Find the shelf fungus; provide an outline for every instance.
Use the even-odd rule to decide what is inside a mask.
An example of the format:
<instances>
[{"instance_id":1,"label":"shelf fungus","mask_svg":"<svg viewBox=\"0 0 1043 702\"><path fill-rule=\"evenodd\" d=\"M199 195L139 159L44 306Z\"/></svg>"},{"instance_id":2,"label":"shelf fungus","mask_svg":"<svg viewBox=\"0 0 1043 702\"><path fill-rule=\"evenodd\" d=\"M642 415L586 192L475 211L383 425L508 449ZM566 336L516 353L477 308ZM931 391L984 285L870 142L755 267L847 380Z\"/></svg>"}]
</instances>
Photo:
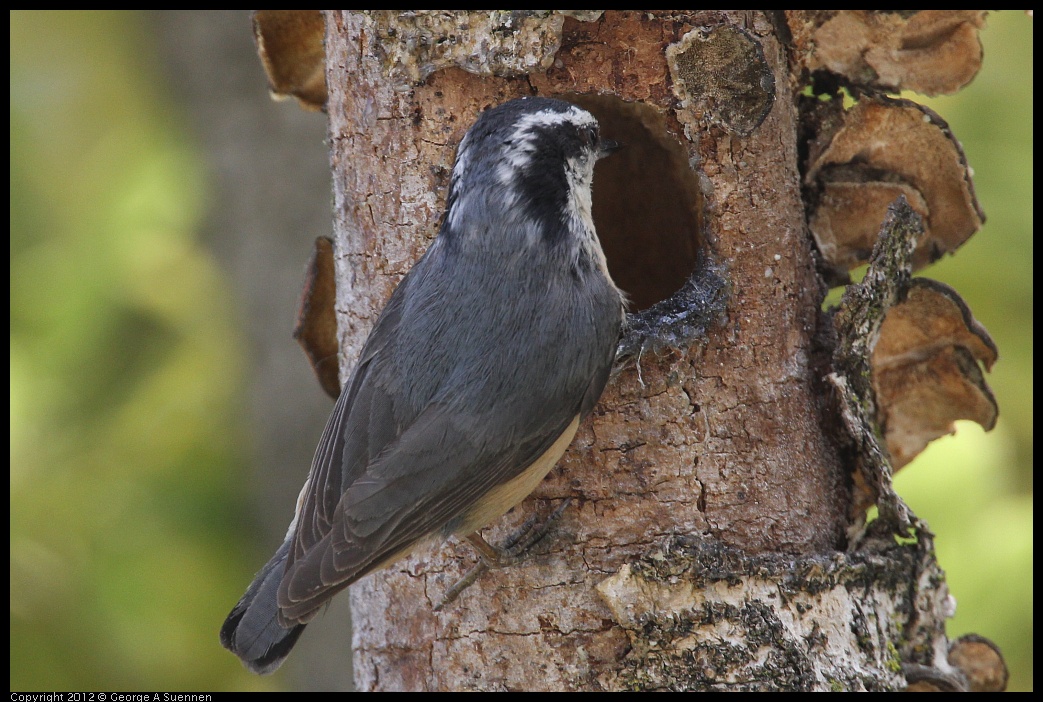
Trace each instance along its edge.
<instances>
[{"instance_id":1,"label":"shelf fungus","mask_svg":"<svg viewBox=\"0 0 1043 702\"><path fill-rule=\"evenodd\" d=\"M812 72L825 70L838 75L855 85L886 91L910 90L931 96L954 93L969 83L981 68L983 53L979 33L985 22L986 10L877 11L847 10L843 11L787 11L787 20L800 56L804 56L805 67Z\"/></svg>"},{"instance_id":2,"label":"shelf fungus","mask_svg":"<svg viewBox=\"0 0 1043 702\"><path fill-rule=\"evenodd\" d=\"M293 335L305 353L322 388L332 399L338 399L341 390L338 372L338 341L335 309L336 291L333 242L328 237L318 237L315 242L314 249L306 268L306 274Z\"/></svg>"},{"instance_id":3,"label":"shelf fungus","mask_svg":"<svg viewBox=\"0 0 1043 702\"><path fill-rule=\"evenodd\" d=\"M327 98L324 40L325 36L325 22L321 10L256 10L253 14L253 23L255 43L269 82L269 90L275 99L296 98L302 107L311 110L324 110Z\"/></svg>"},{"instance_id":4,"label":"shelf fungus","mask_svg":"<svg viewBox=\"0 0 1043 702\"><path fill-rule=\"evenodd\" d=\"M1002 654L997 645L985 637L974 634L965 634L951 643L948 653L948 662L960 670L966 678L969 690L973 692L1001 692L1006 690L1009 677L1009 671Z\"/></svg>"},{"instance_id":5,"label":"shelf fungus","mask_svg":"<svg viewBox=\"0 0 1043 702\"><path fill-rule=\"evenodd\" d=\"M926 665L918 663L903 663L903 670L907 683L906 692L1002 692L1006 690L1009 677L1009 670L997 645L987 638L974 634L968 634L950 642L946 660L938 665Z\"/></svg>"},{"instance_id":6,"label":"shelf fungus","mask_svg":"<svg viewBox=\"0 0 1043 702\"><path fill-rule=\"evenodd\" d=\"M907 464L933 440L954 431L953 422L958 419L972 419L988 431L994 427L998 412L996 401L984 379L979 362L989 371L998 356L996 346L986 330L975 320L966 304L954 290L945 284L924 278L911 279L904 300L890 308L885 316L871 359L878 418L895 470Z\"/></svg>"},{"instance_id":7,"label":"shelf fungus","mask_svg":"<svg viewBox=\"0 0 1043 702\"><path fill-rule=\"evenodd\" d=\"M810 138L804 179L810 214L809 226L827 267L834 269L829 279L843 282L847 271L868 262L888 206L901 194L924 221L924 233L911 257L914 271L955 250L980 229L985 217L977 201L965 155L945 122L934 112L911 101L880 96L865 96L849 109L842 109L839 98L824 102L816 100L806 116L813 133Z\"/></svg>"}]
</instances>

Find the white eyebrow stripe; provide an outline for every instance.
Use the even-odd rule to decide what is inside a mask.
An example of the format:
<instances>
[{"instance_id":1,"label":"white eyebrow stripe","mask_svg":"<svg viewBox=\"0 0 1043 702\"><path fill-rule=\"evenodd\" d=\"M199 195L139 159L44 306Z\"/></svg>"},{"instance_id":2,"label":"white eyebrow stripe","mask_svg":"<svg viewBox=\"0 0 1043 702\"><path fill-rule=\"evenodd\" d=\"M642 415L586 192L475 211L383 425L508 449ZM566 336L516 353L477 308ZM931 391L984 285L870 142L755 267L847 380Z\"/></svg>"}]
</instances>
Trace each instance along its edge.
<instances>
[{"instance_id":1,"label":"white eyebrow stripe","mask_svg":"<svg viewBox=\"0 0 1043 702\"><path fill-rule=\"evenodd\" d=\"M501 152L499 161L489 161L494 167L492 174L505 188L502 195L511 207L518 199L515 180L521 170L528 166L536 149L535 142L539 135L539 129L571 124L578 128L598 126L596 118L586 110L574 105L563 111L544 109L520 116L516 121L510 134L510 147ZM457 188L472 165L471 132L467 132L458 147L456 161L451 177L450 187ZM459 227L461 217L469 205L470 194L456 190L457 200L447 214L447 222L450 227ZM571 162L568 167L575 168ZM582 212L584 208L580 207L578 212Z\"/></svg>"},{"instance_id":2,"label":"white eyebrow stripe","mask_svg":"<svg viewBox=\"0 0 1043 702\"><path fill-rule=\"evenodd\" d=\"M574 106L565 111L543 110L522 116L516 123L516 128L512 136L516 138L524 138L527 134L531 134L533 127L546 127L569 123L579 126L593 126L597 124L596 118L585 110Z\"/></svg>"},{"instance_id":3,"label":"white eyebrow stripe","mask_svg":"<svg viewBox=\"0 0 1043 702\"><path fill-rule=\"evenodd\" d=\"M589 112L573 105L566 111L543 110L522 116L516 123L511 138L515 143L515 147L510 155L511 165L515 168L521 168L528 164L530 160L531 144L536 135L536 127L548 127L566 124L572 124L578 127L597 126L597 120Z\"/></svg>"}]
</instances>

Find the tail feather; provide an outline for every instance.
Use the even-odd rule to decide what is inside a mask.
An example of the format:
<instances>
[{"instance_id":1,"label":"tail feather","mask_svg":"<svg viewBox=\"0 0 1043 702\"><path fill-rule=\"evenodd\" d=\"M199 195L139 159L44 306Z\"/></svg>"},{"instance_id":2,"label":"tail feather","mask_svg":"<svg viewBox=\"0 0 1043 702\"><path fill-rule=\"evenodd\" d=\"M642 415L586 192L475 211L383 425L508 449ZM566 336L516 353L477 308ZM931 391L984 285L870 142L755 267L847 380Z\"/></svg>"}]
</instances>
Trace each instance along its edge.
<instances>
[{"instance_id":1,"label":"tail feather","mask_svg":"<svg viewBox=\"0 0 1043 702\"><path fill-rule=\"evenodd\" d=\"M268 563L264 566L226 619L220 631L220 639L223 646L238 656L246 667L256 674L267 674L275 671L283 662L292 649L304 628L305 624L297 624L287 628L279 624L277 596L280 582L283 575L290 544L289 539L280 548Z\"/></svg>"}]
</instances>

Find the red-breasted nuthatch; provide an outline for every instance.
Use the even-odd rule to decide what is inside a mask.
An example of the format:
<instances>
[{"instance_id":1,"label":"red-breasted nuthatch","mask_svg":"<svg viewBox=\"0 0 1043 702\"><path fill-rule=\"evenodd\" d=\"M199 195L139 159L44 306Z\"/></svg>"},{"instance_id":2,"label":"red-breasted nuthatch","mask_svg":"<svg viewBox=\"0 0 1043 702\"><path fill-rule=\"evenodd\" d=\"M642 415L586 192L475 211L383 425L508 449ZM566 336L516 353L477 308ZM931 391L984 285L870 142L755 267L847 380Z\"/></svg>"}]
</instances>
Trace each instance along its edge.
<instances>
[{"instance_id":1,"label":"red-breasted nuthatch","mask_svg":"<svg viewBox=\"0 0 1043 702\"><path fill-rule=\"evenodd\" d=\"M256 577L221 628L221 642L256 673L270 673L284 661L306 624L333 595L367 574L398 559L429 538L471 534L504 514L532 491L565 452L583 418L592 411L607 382L624 316L623 296L610 277L591 216L591 188L595 162L618 146L600 137L598 123L590 113L563 100L523 97L484 111L459 144L440 233L395 290L373 328L323 432L284 542Z\"/></svg>"}]
</instances>

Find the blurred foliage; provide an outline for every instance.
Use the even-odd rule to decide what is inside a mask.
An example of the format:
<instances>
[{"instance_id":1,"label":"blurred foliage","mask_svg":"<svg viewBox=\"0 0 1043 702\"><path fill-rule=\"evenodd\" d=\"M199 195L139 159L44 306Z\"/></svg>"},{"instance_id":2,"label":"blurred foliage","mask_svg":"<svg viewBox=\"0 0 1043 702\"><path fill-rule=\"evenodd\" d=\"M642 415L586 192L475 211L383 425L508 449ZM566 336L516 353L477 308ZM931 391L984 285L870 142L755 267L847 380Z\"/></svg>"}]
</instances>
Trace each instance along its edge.
<instances>
[{"instance_id":1,"label":"blurred foliage","mask_svg":"<svg viewBox=\"0 0 1043 702\"><path fill-rule=\"evenodd\" d=\"M236 527L246 511L234 487L244 457L237 322L223 278L195 232L206 203L202 162L164 87L139 16L131 13L11 12L11 690L271 689L273 679L251 677L217 647L216 632L229 607L227 592L239 592L250 577L237 558ZM998 343L1002 357L989 378L1001 405L1001 422L991 434L961 424L957 436L937 442L897 477L899 490L936 533L939 556L959 605L949 636L973 630L997 641L1013 669L1012 690L1032 687L1032 21L1016 11L992 14L984 34L986 65L973 84L956 96L926 101L950 123L973 165L978 193L989 218L985 228L957 253L924 272L958 289Z\"/></svg>"},{"instance_id":2,"label":"blurred foliage","mask_svg":"<svg viewBox=\"0 0 1043 702\"><path fill-rule=\"evenodd\" d=\"M237 663L217 654L217 629L229 605L226 593L240 591L245 574L228 570L236 550L234 480L245 436L236 411L242 384L236 354L236 324L221 274L197 238L205 184L201 162L161 84L148 37L135 13L11 12L11 598L11 688L43 690L219 689Z\"/></svg>"}]
</instances>

